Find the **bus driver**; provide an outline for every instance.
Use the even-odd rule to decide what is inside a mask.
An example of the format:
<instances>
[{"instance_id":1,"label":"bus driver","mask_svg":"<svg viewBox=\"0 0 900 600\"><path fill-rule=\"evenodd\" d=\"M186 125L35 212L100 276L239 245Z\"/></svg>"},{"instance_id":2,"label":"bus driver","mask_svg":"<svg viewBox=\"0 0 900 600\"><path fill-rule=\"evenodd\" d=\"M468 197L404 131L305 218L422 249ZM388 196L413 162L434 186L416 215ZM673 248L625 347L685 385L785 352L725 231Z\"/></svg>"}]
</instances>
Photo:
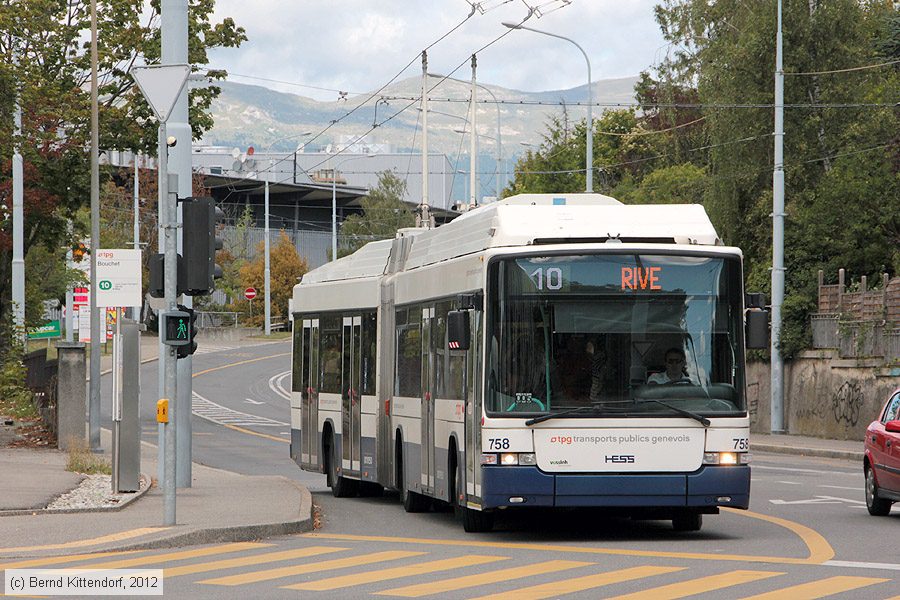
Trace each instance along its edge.
<instances>
[{"instance_id":1,"label":"bus driver","mask_svg":"<svg viewBox=\"0 0 900 600\"><path fill-rule=\"evenodd\" d=\"M652 374L648 379L648 383L653 384L667 384L690 380L685 367L686 363L684 350L674 347L667 350L665 354L665 360L666 370L662 372Z\"/></svg>"}]
</instances>

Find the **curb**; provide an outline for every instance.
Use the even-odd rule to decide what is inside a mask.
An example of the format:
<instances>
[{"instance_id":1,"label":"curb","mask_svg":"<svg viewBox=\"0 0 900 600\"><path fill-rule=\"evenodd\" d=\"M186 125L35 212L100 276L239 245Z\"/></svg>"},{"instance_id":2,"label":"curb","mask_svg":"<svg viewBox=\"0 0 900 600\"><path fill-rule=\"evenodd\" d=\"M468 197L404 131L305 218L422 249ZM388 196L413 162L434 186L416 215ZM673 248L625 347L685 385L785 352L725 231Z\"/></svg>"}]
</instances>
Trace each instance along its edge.
<instances>
[{"instance_id":1,"label":"curb","mask_svg":"<svg viewBox=\"0 0 900 600\"><path fill-rule=\"evenodd\" d=\"M784 454L808 456L830 458L861 462L864 457L864 452L860 451L839 450L818 448L814 448L796 447L772 444L761 444L751 442L751 451L756 451L766 453Z\"/></svg>"},{"instance_id":2,"label":"curb","mask_svg":"<svg viewBox=\"0 0 900 600\"><path fill-rule=\"evenodd\" d=\"M50 514L90 513L117 512L133 503L134 501L143 496L149 491L152 485L151 479L147 474L140 473L141 489L140 489L124 501L118 504L110 506L82 508L58 509L37 508L35 509L17 509L4 511L0 511L0 518L7 517L30 515L36 516Z\"/></svg>"}]
</instances>

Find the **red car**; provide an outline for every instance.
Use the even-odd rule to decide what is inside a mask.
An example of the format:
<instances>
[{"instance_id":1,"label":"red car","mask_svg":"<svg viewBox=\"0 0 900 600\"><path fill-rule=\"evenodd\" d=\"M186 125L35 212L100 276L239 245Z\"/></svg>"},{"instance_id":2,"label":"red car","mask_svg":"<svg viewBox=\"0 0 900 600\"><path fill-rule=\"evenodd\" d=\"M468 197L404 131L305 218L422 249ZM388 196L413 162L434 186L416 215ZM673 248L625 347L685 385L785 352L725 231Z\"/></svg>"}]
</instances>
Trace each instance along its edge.
<instances>
[{"instance_id":1,"label":"red car","mask_svg":"<svg viewBox=\"0 0 900 600\"><path fill-rule=\"evenodd\" d=\"M894 502L900 502L900 387L893 392L885 405L878 420L873 421L866 430L864 466L865 480L865 497L868 510L871 515L881 516L888 515Z\"/></svg>"}]
</instances>

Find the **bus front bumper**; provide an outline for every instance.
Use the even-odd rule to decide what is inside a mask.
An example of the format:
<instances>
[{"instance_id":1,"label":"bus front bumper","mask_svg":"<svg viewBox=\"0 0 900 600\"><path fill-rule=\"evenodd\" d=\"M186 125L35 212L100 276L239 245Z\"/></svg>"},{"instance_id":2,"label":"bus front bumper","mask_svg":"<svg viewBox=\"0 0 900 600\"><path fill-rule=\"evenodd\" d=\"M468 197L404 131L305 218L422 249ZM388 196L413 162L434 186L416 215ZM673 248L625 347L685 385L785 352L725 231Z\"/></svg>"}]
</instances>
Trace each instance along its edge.
<instances>
[{"instance_id":1,"label":"bus front bumper","mask_svg":"<svg viewBox=\"0 0 900 600\"><path fill-rule=\"evenodd\" d=\"M482 507L487 508L542 506L547 507L689 508L712 509L719 507L749 508L750 466L704 466L689 474L654 473L604 474L553 474L542 472L537 466L482 466Z\"/></svg>"}]
</instances>

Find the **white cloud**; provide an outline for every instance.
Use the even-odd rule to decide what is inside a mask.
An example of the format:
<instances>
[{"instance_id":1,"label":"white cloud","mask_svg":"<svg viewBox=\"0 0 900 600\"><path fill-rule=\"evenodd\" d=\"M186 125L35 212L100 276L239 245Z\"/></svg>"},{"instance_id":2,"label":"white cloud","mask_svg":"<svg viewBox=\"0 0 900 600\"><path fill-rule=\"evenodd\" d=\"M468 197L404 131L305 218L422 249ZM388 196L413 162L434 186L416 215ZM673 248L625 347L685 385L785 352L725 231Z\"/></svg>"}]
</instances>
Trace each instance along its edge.
<instances>
[{"instance_id":1,"label":"white cloud","mask_svg":"<svg viewBox=\"0 0 900 600\"><path fill-rule=\"evenodd\" d=\"M470 9L466 0L302 0L289 2L270 0L217 0L216 19L229 16L246 29L249 40L238 49L219 49L210 54L211 65L232 73L358 93L375 90L408 64L401 77L417 76L421 71L419 53L464 20ZM482 82L530 91L575 87L586 82L586 66L583 56L571 43L527 31L510 31L501 25L501 21L520 21L527 12L522 0L515 0L485 14L478 13L429 50L429 71L447 73L461 65L455 76L469 79L469 55L504 33L509 34L478 54L478 79ZM654 0L573 0L571 5L540 18L531 18L526 25L567 37L581 45L590 58L593 80L635 75L659 59L664 43L653 17ZM335 92L235 77L235 81L258 84L325 100L336 99Z\"/></svg>"}]
</instances>

